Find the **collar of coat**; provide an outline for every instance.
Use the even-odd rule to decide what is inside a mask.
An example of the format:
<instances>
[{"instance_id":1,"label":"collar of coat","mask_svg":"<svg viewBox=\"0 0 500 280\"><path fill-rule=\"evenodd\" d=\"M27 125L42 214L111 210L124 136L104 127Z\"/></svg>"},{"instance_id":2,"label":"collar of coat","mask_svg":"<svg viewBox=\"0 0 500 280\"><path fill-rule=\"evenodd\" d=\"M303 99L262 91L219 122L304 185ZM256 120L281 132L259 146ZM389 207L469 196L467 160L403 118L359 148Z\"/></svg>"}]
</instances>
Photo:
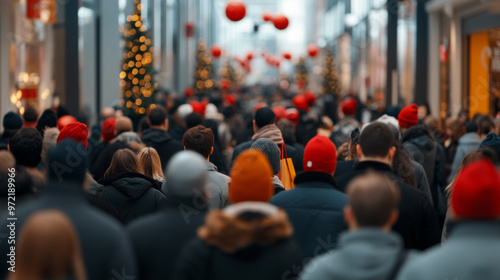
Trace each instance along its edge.
<instances>
[{"instance_id":1,"label":"collar of coat","mask_svg":"<svg viewBox=\"0 0 500 280\"><path fill-rule=\"evenodd\" d=\"M296 177L294 181L295 185L307 183L314 183L316 182L325 183L334 187L336 185L332 175L320 172L315 172L309 171L311 172L305 172L299 173Z\"/></svg>"},{"instance_id":2,"label":"collar of coat","mask_svg":"<svg viewBox=\"0 0 500 280\"><path fill-rule=\"evenodd\" d=\"M363 162L359 162L355 163L354 168L356 170L363 170L373 169L374 171L385 172L391 172L392 174L392 168L388 165L384 163L375 161L361 161Z\"/></svg>"},{"instance_id":3,"label":"collar of coat","mask_svg":"<svg viewBox=\"0 0 500 280\"><path fill-rule=\"evenodd\" d=\"M290 237L293 231L292 227L285 212L270 204L259 202L244 202L231 205L222 210L213 210L208 213L204 225L198 229L198 236L208 244L216 247L227 253L234 253L239 250L253 245L257 245L263 247L271 246L279 241Z\"/></svg>"}]
</instances>

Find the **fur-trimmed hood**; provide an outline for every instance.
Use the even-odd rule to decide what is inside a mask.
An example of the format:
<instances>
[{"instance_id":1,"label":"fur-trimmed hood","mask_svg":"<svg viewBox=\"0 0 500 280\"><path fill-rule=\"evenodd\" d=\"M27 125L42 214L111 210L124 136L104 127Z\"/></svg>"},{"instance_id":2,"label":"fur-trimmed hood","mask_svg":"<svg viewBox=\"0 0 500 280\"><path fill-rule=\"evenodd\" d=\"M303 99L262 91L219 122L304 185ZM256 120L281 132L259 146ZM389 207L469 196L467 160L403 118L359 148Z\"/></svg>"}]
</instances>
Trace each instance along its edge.
<instances>
[{"instance_id":1,"label":"fur-trimmed hood","mask_svg":"<svg viewBox=\"0 0 500 280\"><path fill-rule=\"evenodd\" d=\"M270 246L281 240L288 238L292 235L293 230L286 213L274 206L267 203L255 202L244 202L229 206L223 210L213 210L208 213L204 225L198 229L198 237L210 245L215 246L228 253L233 253L239 250L252 245L257 245L263 247Z\"/></svg>"}]
</instances>

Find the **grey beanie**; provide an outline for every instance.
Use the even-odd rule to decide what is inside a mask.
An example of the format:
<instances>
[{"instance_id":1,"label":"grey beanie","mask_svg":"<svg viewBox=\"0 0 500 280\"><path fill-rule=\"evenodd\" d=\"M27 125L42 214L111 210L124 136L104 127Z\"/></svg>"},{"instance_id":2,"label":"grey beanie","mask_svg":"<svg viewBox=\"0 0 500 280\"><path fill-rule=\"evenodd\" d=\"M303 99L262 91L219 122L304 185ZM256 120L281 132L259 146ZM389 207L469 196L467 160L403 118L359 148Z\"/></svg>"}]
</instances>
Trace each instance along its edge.
<instances>
[{"instance_id":1,"label":"grey beanie","mask_svg":"<svg viewBox=\"0 0 500 280\"><path fill-rule=\"evenodd\" d=\"M279 148L274 142L269 139L265 138L259 138L252 144L251 148L257 149L264 153L266 155L275 175L279 173L281 168L280 165L280 152Z\"/></svg>"},{"instance_id":2,"label":"grey beanie","mask_svg":"<svg viewBox=\"0 0 500 280\"><path fill-rule=\"evenodd\" d=\"M162 186L162 191L169 197L199 197L205 194L208 182L208 172L206 169L206 165L205 161L200 154L192 151L180 151L170 161L165 172L167 180Z\"/></svg>"}]
</instances>

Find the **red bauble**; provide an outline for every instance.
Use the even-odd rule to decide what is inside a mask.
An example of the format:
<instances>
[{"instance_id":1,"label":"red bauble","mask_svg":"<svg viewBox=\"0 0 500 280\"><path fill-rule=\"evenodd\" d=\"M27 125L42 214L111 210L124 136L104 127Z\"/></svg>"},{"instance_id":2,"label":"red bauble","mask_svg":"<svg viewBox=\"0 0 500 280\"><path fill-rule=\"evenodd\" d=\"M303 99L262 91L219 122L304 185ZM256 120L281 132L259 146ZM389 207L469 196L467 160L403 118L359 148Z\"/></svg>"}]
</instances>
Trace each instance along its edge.
<instances>
[{"instance_id":1,"label":"red bauble","mask_svg":"<svg viewBox=\"0 0 500 280\"><path fill-rule=\"evenodd\" d=\"M252 52L248 52L246 58L247 56L247 60L252 60L253 58L253 53Z\"/></svg>"},{"instance_id":2,"label":"red bauble","mask_svg":"<svg viewBox=\"0 0 500 280\"><path fill-rule=\"evenodd\" d=\"M220 88L223 90L227 91L229 89L230 83L228 80L224 79L223 78L220 82Z\"/></svg>"},{"instance_id":3,"label":"red bauble","mask_svg":"<svg viewBox=\"0 0 500 280\"><path fill-rule=\"evenodd\" d=\"M315 44L312 43L307 46L307 51L309 55L309 56L314 57L319 53L319 50L316 44Z\"/></svg>"},{"instance_id":4,"label":"red bauble","mask_svg":"<svg viewBox=\"0 0 500 280\"><path fill-rule=\"evenodd\" d=\"M239 60L240 65L244 68L246 67L246 62L243 60Z\"/></svg>"},{"instance_id":5,"label":"red bauble","mask_svg":"<svg viewBox=\"0 0 500 280\"><path fill-rule=\"evenodd\" d=\"M275 59L274 61L274 65L279 68L280 66L280 60L279 59Z\"/></svg>"},{"instance_id":6,"label":"red bauble","mask_svg":"<svg viewBox=\"0 0 500 280\"><path fill-rule=\"evenodd\" d=\"M226 15L231 21L239 21L245 17L246 13L246 8L244 3L238 0L229 1L225 9Z\"/></svg>"},{"instance_id":7,"label":"red bauble","mask_svg":"<svg viewBox=\"0 0 500 280\"><path fill-rule=\"evenodd\" d=\"M217 58L221 56L222 52L222 48L218 45L213 45L211 48L211 52L214 57Z\"/></svg>"},{"instance_id":8,"label":"red bauble","mask_svg":"<svg viewBox=\"0 0 500 280\"><path fill-rule=\"evenodd\" d=\"M276 14L273 18L273 23L276 28L280 30L283 30L287 28L289 24L289 20L288 19L285 15L281 14Z\"/></svg>"},{"instance_id":9,"label":"red bauble","mask_svg":"<svg viewBox=\"0 0 500 280\"><path fill-rule=\"evenodd\" d=\"M270 12L266 11L264 11L262 15L262 19L266 22L272 21L272 14Z\"/></svg>"},{"instance_id":10,"label":"red bauble","mask_svg":"<svg viewBox=\"0 0 500 280\"><path fill-rule=\"evenodd\" d=\"M285 52L284 54L283 52L283 57L288 60L291 60L292 58L292 57L291 53L287 52Z\"/></svg>"}]
</instances>

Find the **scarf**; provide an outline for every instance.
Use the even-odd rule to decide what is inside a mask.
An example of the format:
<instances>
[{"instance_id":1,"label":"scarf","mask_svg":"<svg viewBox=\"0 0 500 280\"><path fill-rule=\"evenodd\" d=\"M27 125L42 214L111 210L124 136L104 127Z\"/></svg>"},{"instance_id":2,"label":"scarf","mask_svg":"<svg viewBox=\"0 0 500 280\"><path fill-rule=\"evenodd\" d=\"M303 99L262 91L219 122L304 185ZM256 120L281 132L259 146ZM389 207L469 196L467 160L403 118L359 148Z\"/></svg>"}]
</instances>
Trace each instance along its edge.
<instances>
[{"instance_id":1,"label":"scarf","mask_svg":"<svg viewBox=\"0 0 500 280\"><path fill-rule=\"evenodd\" d=\"M257 130L251 139L255 141L256 140L261 138L265 138L269 139L279 146L283 144L283 140L281 132L277 126L273 124L269 124Z\"/></svg>"}]
</instances>

